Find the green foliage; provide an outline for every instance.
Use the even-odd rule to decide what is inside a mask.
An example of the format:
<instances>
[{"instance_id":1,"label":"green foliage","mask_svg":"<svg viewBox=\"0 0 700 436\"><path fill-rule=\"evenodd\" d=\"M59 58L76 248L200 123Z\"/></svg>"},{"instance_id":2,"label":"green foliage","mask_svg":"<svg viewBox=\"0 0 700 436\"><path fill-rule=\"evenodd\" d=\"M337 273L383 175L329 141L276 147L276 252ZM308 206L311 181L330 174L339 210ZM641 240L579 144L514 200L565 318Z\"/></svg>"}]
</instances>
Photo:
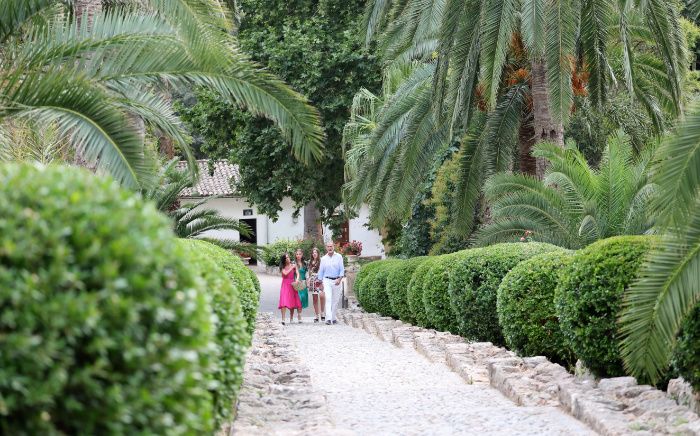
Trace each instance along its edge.
<instances>
[{"instance_id":1,"label":"green foliage","mask_svg":"<svg viewBox=\"0 0 700 436\"><path fill-rule=\"evenodd\" d=\"M497 305L497 290L504 276L520 262L542 253L557 250L555 246L543 243L529 243L520 243L499 244L483 248L461 251L454 260L454 266L449 275L449 290L453 313L460 324L460 333L467 338L480 341L489 341L499 345L503 345L503 336L498 322Z\"/></svg>"},{"instance_id":2,"label":"green foliage","mask_svg":"<svg viewBox=\"0 0 700 436\"><path fill-rule=\"evenodd\" d=\"M450 302L449 283L449 276L453 267L457 254L453 255L445 255L434 258L432 265L426 273L426 279L423 283L422 297L426 315L430 325L439 330L455 333L459 332L459 323L452 310Z\"/></svg>"},{"instance_id":3,"label":"green foliage","mask_svg":"<svg viewBox=\"0 0 700 436\"><path fill-rule=\"evenodd\" d=\"M696 306L683 321L673 352L672 362L674 367L678 372L693 388L695 392L700 392L700 306Z\"/></svg>"},{"instance_id":4,"label":"green foliage","mask_svg":"<svg viewBox=\"0 0 700 436\"><path fill-rule=\"evenodd\" d=\"M399 241L399 252L402 256L410 258L418 256L424 256L428 254L433 243L430 228L430 223L434 218L434 209L424 203L424 195L418 195L414 201L409 219L403 227Z\"/></svg>"},{"instance_id":5,"label":"green foliage","mask_svg":"<svg viewBox=\"0 0 700 436\"><path fill-rule=\"evenodd\" d=\"M379 64L372 55L362 49L358 27L358 13L364 6L363 0L296 0L292 2L281 0L242 0L237 3L243 15L237 38L243 50L252 55L253 59L280 76L308 98L320 111L326 136L326 151L321 161L312 165L305 165L290 158L289 148L285 140L269 122L223 102L212 94L198 91L196 105L182 108L183 116L194 132L201 132L197 147L202 157L228 159L240 165L241 182L239 191L264 214L275 217L281 209L280 203L284 197L289 197L299 206L314 201L327 220L341 201L340 190L343 180L341 141L342 131L354 93L362 86L372 89L378 87L380 76Z\"/></svg>"},{"instance_id":6,"label":"green foliage","mask_svg":"<svg viewBox=\"0 0 700 436\"><path fill-rule=\"evenodd\" d=\"M251 336L254 331L258 308L260 293L260 287L258 279L252 271L244 265L239 256L231 253L209 242L198 240L192 240L190 246L212 261L219 267L225 271L237 295L242 310L247 323L247 331Z\"/></svg>"},{"instance_id":7,"label":"green foliage","mask_svg":"<svg viewBox=\"0 0 700 436\"><path fill-rule=\"evenodd\" d=\"M569 265L562 273L556 292L555 300L561 328L576 356L595 374L601 377L620 376L625 375L620 354L620 334L618 330L618 318L621 310L624 293L637 274L644 259L652 244L652 238L640 236L620 236L599 241L577 252Z\"/></svg>"},{"instance_id":8,"label":"green foliage","mask_svg":"<svg viewBox=\"0 0 700 436\"><path fill-rule=\"evenodd\" d=\"M560 279L560 273L571 261L571 252L561 250L557 250L535 256L516 265L503 279L497 291L497 306L498 318L507 347L525 356L544 356L553 361L568 366L576 361L560 328L554 301L554 291Z\"/></svg>"},{"instance_id":9,"label":"green foliage","mask_svg":"<svg viewBox=\"0 0 700 436\"><path fill-rule=\"evenodd\" d=\"M204 288L210 296L212 313L215 317L215 340L218 358L212 374L213 381L210 386L214 404L215 419L216 423L215 428L219 427L230 418L234 403L241 383L246 350L250 342L250 336L247 330L247 323L241 307L241 295L237 287L230 279L225 269L219 266L212 256L211 245L205 242L182 239L178 239L179 243L183 246L192 266L204 281Z\"/></svg>"},{"instance_id":10,"label":"green foliage","mask_svg":"<svg viewBox=\"0 0 700 436\"><path fill-rule=\"evenodd\" d=\"M433 257L429 257L418 265L412 275L408 286L407 295L407 300L411 313L411 317L418 326L425 327L432 327L426 311L423 296L424 289L426 289L426 284L431 278L429 271L433 266L437 258Z\"/></svg>"},{"instance_id":11,"label":"green foliage","mask_svg":"<svg viewBox=\"0 0 700 436\"><path fill-rule=\"evenodd\" d=\"M631 146L622 135L610 139L599 166L596 170L590 166L580 151L571 145L564 149L555 144L541 143L534 148L534 155L546 159L550 165L543 181L523 174L502 173L490 178L486 185L486 196L492 207L493 222L479 231L477 237L481 244L515 240L529 230L533 232L533 239L569 248L580 248L600 239L618 235L643 234L651 228L653 215L650 205L657 188L651 181L649 169L652 153L646 152L636 158Z\"/></svg>"},{"instance_id":12,"label":"green foliage","mask_svg":"<svg viewBox=\"0 0 700 436\"><path fill-rule=\"evenodd\" d=\"M620 320L623 336L623 353L626 369L638 378L656 383L667 370L673 344L684 318L692 312L700 299L700 179L700 113L696 105L677 128L676 133L666 139L656 153L653 181L658 184L660 192L655 202L655 209L658 213L657 233L663 233L638 278L626 296L624 304L625 308Z\"/></svg>"},{"instance_id":13,"label":"green foliage","mask_svg":"<svg viewBox=\"0 0 700 436\"><path fill-rule=\"evenodd\" d=\"M386 287L389 274L395 266L403 262L395 259L388 259L372 262L373 266L369 274L366 275L362 282L362 298L361 303L365 310L382 314L382 315L395 317L398 316L394 312L389 299Z\"/></svg>"},{"instance_id":14,"label":"green foliage","mask_svg":"<svg viewBox=\"0 0 700 436\"><path fill-rule=\"evenodd\" d=\"M373 261L362 266L358 272L355 279L354 285L353 285L355 294L361 306L368 312L376 312L376 309L372 305L375 300L368 298L368 292L366 292L371 283L376 272L381 269L381 263L378 261Z\"/></svg>"},{"instance_id":15,"label":"green foliage","mask_svg":"<svg viewBox=\"0 0 700 436\"><path fill-rule=\"evenodd\" d=\"M416 257L400 262L394 265L389 273L387 280L386 289L393 313L397 315L400 320L411 323L415 323L408 299L408 291L410 283L414 273L419 266L429 258L426 257Z\"/></svg>"},{"instance_id":16,"label":"green foliage","mask_svg":"<svg viewBox=\"0 0 700 436\"><path fill-rule=\"evenodd\" d=\"M303 249L304 257L307 261L311 259L311 253L313 248L316 247L319 251L319 255L322 256L326 253L325 247L322 241L304 240L280 239L273 243L265 246L262 249L261 257L262 261L268 266L274 267L279 266L281 257L285 252L289 254L292 261L294 260L294 253L299 248Z\"/></svg>"},{"instance_id":17,"label":"green foliage","mask_svg":"<svg viewBox=\"0 0 700 436\"><path fill-rule=\"evenodd\" d=\"M305 99L267 72L260 69L236 48L237 42L231 33L230 12L222 0L195 1L169 0L150 0L139 2L139 7L112 4L111 12L97 12L88 19L80 20L79 15L87 12L77 8L71 12L66 2L32 0L28 2L13 0L2 4L4 14L0 18L0 30L3 34L2 67L0 71L0 92L4 100L0 114L0 119L30 119L41 125L56 125L61 137L66 138L85 162L98 164L126 186L137 188L150 185L153 177L153 163L144 149L144 128L170 139L190 161L192 157L181 122L166 96L173 89L192 86L204 86L229 103L242 105L252 112L270 118L291 143L294 156L308 163L322 155L323 135L318 112L307 104ZM211 8L216 8L220 13L212 13Z\"/></svg>"},{"instance_id":18,"label":"green foliage","mask_svg":"<svg viewBox=\"0 0 700 436\"><path fill-rule=\"evenodd\" d=\"M42 168L25 165L4 165L0 167L0 325L0 434L132 434L136 433L171 434L205 434L213 430L212 401L206 382L212 365L210 344L213 334L206 294L172 233L167 219L137 196L121 189L112 181L75 168L56 166Z\"/></svg>"}]
</instances>

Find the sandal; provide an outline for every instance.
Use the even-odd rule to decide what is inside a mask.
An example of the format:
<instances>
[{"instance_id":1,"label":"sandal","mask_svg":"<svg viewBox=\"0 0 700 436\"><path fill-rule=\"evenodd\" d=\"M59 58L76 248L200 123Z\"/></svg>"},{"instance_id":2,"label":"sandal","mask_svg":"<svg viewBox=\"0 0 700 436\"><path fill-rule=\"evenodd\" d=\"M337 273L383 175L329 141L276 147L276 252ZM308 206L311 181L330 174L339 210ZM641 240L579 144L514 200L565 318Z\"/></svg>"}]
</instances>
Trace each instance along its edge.
<instances>
[{"instance_id":1,"label":"sandal","mask_svg":"<svg viewBox=\"0 0 700 436\"><path fill-rule=\"evenodd\" d=\"M281 321L281 323L283 326L286 325L284 321Z\"/></svg>"},{"instance_id":2,"label":"sandal","mask_svg":"<svg viewBox=\"0 0 700 436\"><path fill-rule=\"evenodd\" d=\"M314 323L318 323L319 322L319 318L317 317L314 318Z\"/></svg>"},{"instance_id":3,"label":"sandal","mask_svg":"<svg viewBox=\"0 0 700 436\"><path fill-rule=\"evenodd\" d=\"M325 321L325 316L321 316L321 321Z\"/></svg>"}]
</instances>

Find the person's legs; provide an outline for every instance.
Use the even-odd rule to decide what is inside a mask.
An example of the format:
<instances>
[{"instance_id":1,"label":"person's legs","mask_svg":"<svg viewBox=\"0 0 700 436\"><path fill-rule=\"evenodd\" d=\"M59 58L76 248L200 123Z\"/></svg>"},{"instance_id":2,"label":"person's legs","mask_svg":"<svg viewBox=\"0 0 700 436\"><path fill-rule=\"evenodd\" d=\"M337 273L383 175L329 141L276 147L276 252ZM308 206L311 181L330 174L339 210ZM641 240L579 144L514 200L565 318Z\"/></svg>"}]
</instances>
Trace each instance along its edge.
<instances>
[{"instance_id":1,"label":"person's legs","mask_svg":"<svg viewBox=\"0 0 700 436\"><path fill-rule=\"evenodd\" d=\"M325 317L326 306L325 301L326 303L326 295L324 291L321 291L320 294L320 311L323 317Z\"/></svg>"},{"instance_id":2,"label":"person's legs","mask_svg":"<svg viewBox=\"0 0 700 436\"><path fill-rule=\"evenodd\" d=\"M285 321L286 315L286 307L282 307L280 308L282 317L282 323L286 322Z\"/></svg>"},{"instance_id":3,"label":"person's legs","mask_svg":"<svg viewBox=\"0 0 700 436\"><path fill-rule=\"evenodd\" d=\"M294 308L290 308L290 318L289 322L291 323L292 322L294 317L294 313L295 309Z\"/></svg>"},{"instance_id":4,"label":"person's legs","mask_svg":"<svg viewBox=\"0 0 700 436\"><path fill-rule=\"evenodd\" d=\"M324 279L323 281L324 287L324 291L327 297L332 300L333 295L334 291L333 286L333 281L329 279ZM329 301L329 304L325 304L325 309L326 321L328 322L332 320L332 306ZM324 300L322 296L322 305L324 304Z\"/></svg>"},{"instance_id":5,"label":"person's legs","mask_svg":"<svg viewBox=\"0 0 700 436\"><path fill-rule=\"evenodd\" d=\"M319 316L319 311L320 295L315 293L313 294L312 295L312 301L315 315L315 319L318 320Z\"/></svg>"},{"instance_id":6,"label":"person's legs","mask_svg":"<svg viewBox=\"0 0 700 436\"><path fill-rule=\"evenodd\" d=\"M327 318L334 322L337 321L336 316L337 310L339 306L340 301L342 297L341 289L342 283L340 285L336 285L333 283L333 289L330 303L331 309L331 318Z\"/></svg>"}]
</instances>

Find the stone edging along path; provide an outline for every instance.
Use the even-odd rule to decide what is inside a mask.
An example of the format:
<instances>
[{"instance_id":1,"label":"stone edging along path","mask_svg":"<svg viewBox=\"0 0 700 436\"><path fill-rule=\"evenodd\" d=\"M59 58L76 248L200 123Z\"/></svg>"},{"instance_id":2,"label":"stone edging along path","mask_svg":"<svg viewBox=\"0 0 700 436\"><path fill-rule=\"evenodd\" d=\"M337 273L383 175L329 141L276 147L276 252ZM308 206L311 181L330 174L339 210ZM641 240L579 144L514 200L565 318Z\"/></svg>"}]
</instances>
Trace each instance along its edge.
<instances>
[{"instance_id":1,"label":"stone edging along path","mask_svg":"<svg viewBox=\"0 0 700 436\"><path fill-rule=\"evenodd\" d=\"M300 364L295 347L287 338L284 329L271 313L259 313L256 322L256 328L244 371L244 381L239 394L236 418L232 426L225 426L217 436L236 435L304 435L308 434L321 435L342 435L347 433L336 428L327 407L325 397L313 389L308 368Z\"/></svg>"},{"instance_id":2,"label":"stone edging along path","mask_svg":"<svg viewBox=\"0 0 700 436\"><path fill-rule=\"evenodd\" d=\"M489 343L469 343L459 336L415 326L357 308L340 311L339 319L349 325L362 329L398 347L413 347L430 361L445 363L468 383L488 383L518 405L527 406L547 405L561 408L602 435L620 435L633 434L656 435L669 434L700 435L700 417L686 407L680 406L663 392L646 385L638 385L633 377L610 378L598 381L578 379L559 365L550 362L544 357L521 358L512 352Z\"/></svg>"}]
</instances>

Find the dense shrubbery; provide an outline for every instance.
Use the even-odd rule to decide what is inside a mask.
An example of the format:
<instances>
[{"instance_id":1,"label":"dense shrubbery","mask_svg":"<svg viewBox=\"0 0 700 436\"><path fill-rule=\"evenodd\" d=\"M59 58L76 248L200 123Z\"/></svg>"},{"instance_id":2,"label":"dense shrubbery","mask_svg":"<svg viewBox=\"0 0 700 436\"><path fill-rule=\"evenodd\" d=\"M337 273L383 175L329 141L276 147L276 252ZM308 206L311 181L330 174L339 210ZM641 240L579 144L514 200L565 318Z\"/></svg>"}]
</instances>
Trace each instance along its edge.
<instances>
[{"instance_id":1,"label":"dense shrubbery","mask_svg":"<svg viewBox=\"0 0 700 436\"><path fill-rule=\"evenodd\" d=\"M205 288L210 297L212 311L215 316L215 334L217 349L217 358L213 375L214 381L211 385L217 428L231 415L232 407L242 380L242 372L246 349L251 337L247 331L247 323L240 304L242 286L236 285L229 277L225 269L220 266L221 257L213 255L220 249L206 242L188 239L179 239L180 243L185 249L191 264L198 272L205 283ZM251 283L246 285L252 287Z\"/></svg>"},{"instance_id":2,"label":"dense shrubbery","mask_svg":"<svg viewBox=\"0 0 700 436\"><path fill-rule=\"evenodd\" d=\"M427 281L430 280L429 272L437 260L437 257L429 257L417 267L413 274L407 290L407 298L412 317L416 324L423 327L432 327L428 318L423 298L423 292L426 286Z\"/></svg>"},{"instance_id":3,"label":"dense shrubbery","mask_svg":"<svg viewBox=\"0 0 700 436\"><path fill-rule=\"evenodd\" d=\"M497 306L498 318L507 346L525 356L545 356L554 361L568 366L576 361L561 331L554 303L554 290L559 282L562 270L571 262L572 252L566 251L555 251L536 256L517 265L502 280L497 293Z\"/></svg>"},{"instance_id":4,"label":"dense shrubbery","mask_svg":"<svg viewBox=\"0 0 700 436\"><path fill-rule=\"evenodd\" d=\"M197 288L201 285L173 236L169 221L137 196L122 190L114 183L75 168L63 167L36 168L28 165L0 165L0 369L0 434L204 434L212 431L212 401L206 381L211 370L212 325L206 295Z\"/></svg>"},{"instance_id":5,"label":"dense shrubbery","mask_svg":"<svg viewBox=\"0 0 700 436\"><path fill-rule=\"evenodd\" d=\"M504 276L520 262L539 254L557 249L554 245L542 243L505 243L474 250L467 250L457 257L450 276L449 288L453 313L460 323L460 333L471 339L492 342L496 344L503 344L503 337L498 321L496 306L497 290Z\"/></svg>"},{"instance_id":6,"label":"dense shrubbery","mask_svg":"<svg viewBox=\"0 0 700 436\"><path fill-rule=\"evenodd\" d=\"M372 262L373 267L362 283L362 299L361 303L364 307L368 307L374 312L378 312L388 316L396 317L389 300L386 289L387 278L391 269L402 261L389 259L391 260L383 260Z\"/></svg>"},{"instance_id":7,"label":"dense shrubbery","mask_svg":"<svg viewBox=\"0 0 700 436\"><path fill-rule=\"evenodd\" d=\"M194 246L225 271L235 290L239 297L240 305L246 320L248 333L252 334L255 326L255 321L257 314L259 299L259 283L257 278L253 272L243 264L239 256L230 253L223 249L205 241L199 241L195 240Z\"/></svg>"},{"instance_id":8,"label":"dense shrubbery","mask_svg":"<svg viewBox=\"0 0 700 436\"><path fill-rule=\"evenodd\" d=\"M564 271L556 291L556 305L562 329L574 352L595 375L602 376L619 376L624 374L619 348L619 336L617 319L621 308L623 293L633 280L651 244L652 238L640 236L624 236L611 238L599 241L576 253L570 264Z\"/></svg>"},{"instance_id":9,"label":"dense shrubbery","mask_svg":"<svg viewBox=\"0 0 700 436\"><path fill-rule=\"evenodd\" d=\"M358 273L357 273L353 287L354 291L359 303L368 311L373 311L372 302L365 299L364 288L366 280L368 280L381 265L379 262L370 262L362 267Z\"/></svg>"},{"instance_id":10,"label":"dense shrubbery","mask_svg":"<svg viewBox=\"0 0 700 436\"><path fill-rule=\"evenodd\" d=\"M700 392L700 305L697 305L683 322L673 354L673 365L680 375L691 384L695 392Z\"/></svg>"},{"instance_id":11,"label":"dense shrubbery","mask_svg":"<svg viewBox=\"0 0 700 436\"><path fill-rule=\"evenodd\" d=\"M426 275L426 279L423 283L422 297L427 319L430 325L437 329L457 333L459 328L457 320L452 311L450 302L449 285L449 277L450 271L453 266L458 254L456 253L451 255L446 255L438 257L432 262L432 266L428 271Z\"/></svg>"},{"instance_id":12,"label":"dense shrubbery","mask_svg":"<svg viewBox=\"0 0 700 436\"><path fill-rule=\"evenodd\" d=\"M426 257L416 257L394 264L389 272L386 285L387 292L393 312L402 320L412 323L415 322L408 301L408 290L411 279L416 269L428 258Z\"/></svg>"},{"instance_id":13,"label":"dense shrubbery","mask_svg":"<svg viewBox=\"0 0 700 436\"><path fill-rule=\"evenodd\" d=\"M290 258L293 260L296 249L301 248L303 251L305 259L310 259L312 250L315 246L319 250L319 254L322 256L326 253L323 241L306 240L302 239L298 240L292 240L282 239L263 247L261 254L261 260L268 266L274 267L279 265L281 256L286 252L290 254Z\"/></svg>"}]
</instances>

